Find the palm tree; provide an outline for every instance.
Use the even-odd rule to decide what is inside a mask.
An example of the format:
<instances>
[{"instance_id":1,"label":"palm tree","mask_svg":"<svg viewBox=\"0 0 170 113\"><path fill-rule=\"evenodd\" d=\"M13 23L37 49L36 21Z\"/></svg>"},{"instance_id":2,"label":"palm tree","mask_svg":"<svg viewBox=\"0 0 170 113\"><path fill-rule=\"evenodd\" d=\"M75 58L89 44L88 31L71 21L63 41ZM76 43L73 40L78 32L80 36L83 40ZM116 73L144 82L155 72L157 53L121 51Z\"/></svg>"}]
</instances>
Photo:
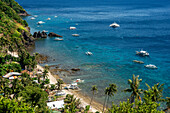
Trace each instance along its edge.
<instances>
[{"instance_id":1,"label":"palm tree","mask_svg":"<svg viewBox=\"0 0 170 113\"><path fill-rule=\"evenodd\" d=\"M70 113L74 113L79 110L78 109L78 108L80 104L81 104L80 99L74 98L74 95L67 94L65 99L64 100L65 105L66 103L65 107L65 111Z\"/></svg>"},{"instance_id":2,"label":"palm tree","mask_svg":"<svg viewBox=\"0 0 170 113\"><path fill-rule=\"evenodd\" d=\"M115 95L113 94L117 92L117 88L116 84L112 84L114 83L110 84L109 83L109 87L108 96L106 109L108 107L109 97L111 97Z\"/></svg>"},{"instance_id":3,"label":"palm tree","mask_svg":"<svg viewBox=\"0 0 170 113\"><path fill-rule=\"evenodd\" d=\"M139 89L140 81L141 83L142 79L138 79L139 77L139 75L135 77L135 75L133 75L132 80L130 79L129 78L128 83L130 86L129 90L128 88L123 91L128 92L132 92L131 97L130 95L130 99L131 103L133 103L135 99L139 99L141 102L141 99L140 94L141 94L143 90L141 89Z\"/></svg>"},{"instance_id":4,"label":"palm tree","mask_svg":"<svg viewBox=\"0 0 170 113\"><path fill-rule=\"evenodd\" d=\"M93 93L93 95L90 102L90 107L92 102L92 101L95 94L95 92L99 91L98 90L96 86L97 85L93 85L91 89L91 90Z\"/></svg>"},{"instance_id":5,"label":"palm tree","mask_svg":"<svg viewBox=\"0 0 170 113\"><path fill-rule=\"evenodd\" d=\"M48 65L45 65L45 68L43 72L43 79L44 81L46 77L48 72Z\"/></svg>"},{"instance_id":6,"label":"palm tree","mask_svg":"<svg viewBox=\"0 0 170 113\"><path fill-rule=\"evenodd\" d=\"M56 84L57 86L57 90L59 90L57 91L62 90L62 84L64 84L63 80L59 79L58 79Z\"/></svg>"},{"instance_id":7,"label":"palm tree","mask_svg":"<svg viewBox=\"0 0 170 113\"><path fill-rule=\"evenodd\" d=\"M146 86L148 87L148 91L147 89L144 93L150 96L151 96L152 101L161 101L162 99L161 100L163 89L164 84L159 85L159 83L158 83L153 86L152 85L152 89L146 82Z\"/></svg>"},{"instance_id":8,"label":"palm tree","mask_svg":"<svg viewBox=\"0 0 170 113\"><path fill-rule=\"evenodd\" d=\"M104 113L105 106L107 98L109 91L109 87L106 87L105 90L105 100L103 106L103 113Z\"/></svg>"}]
</instances>

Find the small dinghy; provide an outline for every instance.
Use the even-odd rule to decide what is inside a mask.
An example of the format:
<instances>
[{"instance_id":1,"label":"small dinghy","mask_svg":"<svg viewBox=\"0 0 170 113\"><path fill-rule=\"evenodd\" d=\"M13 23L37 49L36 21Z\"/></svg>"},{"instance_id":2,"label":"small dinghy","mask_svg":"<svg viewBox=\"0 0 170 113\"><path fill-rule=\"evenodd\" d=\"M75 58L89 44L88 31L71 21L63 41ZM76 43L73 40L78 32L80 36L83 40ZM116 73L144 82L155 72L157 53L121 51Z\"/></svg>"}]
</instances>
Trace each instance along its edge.
<instances>
[{"instance_id":1,"label":"small dinghy","mask_svg":"<svg viewBox=\"0 0 170 113\"><path fill-rule=\"evenodd\" d=\"M72 34L72 36L77 37L79 37L79 34Z\"/></svg>"},{"instance_id":2,"label":"small dinghy","mask_svg":"<svg viewBox=\"0 0 170 113\"><path fill-rule=\"evenodd\" d=\"M58 41L63 41L63 39L61 38L56 38L53 40Z\"/></svg>"},{"instance_id":3,"label":"small dinghy","mask_svg":"<svg viewBox=\"0 0 170 113\"><path fill-rule=\"evenodd\" d=\"M92 52L86 51L88 52L85 52L86 55L93 55Z\"/></svg>"},{"instance_id":4,"label":"small dinghy","mask_svg":"<svg viewBox=\"0 0 170 113\"><path fill-rule=\"evenodd\" d=\"M115 23L110 24L110 27L116 28L121 26L120 25L114 22Z\"/></svg>"},{"instance_id":5,"label":"small dinghy","mask_svg":"<svg viewBox=\"0 0 170 113\"><path fill-rule=\"evenodd\" d=\"M149 64L144 66L147 68L154 69L158 69L157 68L156 66L152 64Z\"/></svg>"},{"instance_id":6,"label":"small dinghy","mask_svg":"<svg viewBox=\"0 0 170 113\"><path fill-rule=\"evenodd\" d=\"M77 27L71 27L68 29L73 30L77 29L75 28Z\"/></svg>"}]
</instances>

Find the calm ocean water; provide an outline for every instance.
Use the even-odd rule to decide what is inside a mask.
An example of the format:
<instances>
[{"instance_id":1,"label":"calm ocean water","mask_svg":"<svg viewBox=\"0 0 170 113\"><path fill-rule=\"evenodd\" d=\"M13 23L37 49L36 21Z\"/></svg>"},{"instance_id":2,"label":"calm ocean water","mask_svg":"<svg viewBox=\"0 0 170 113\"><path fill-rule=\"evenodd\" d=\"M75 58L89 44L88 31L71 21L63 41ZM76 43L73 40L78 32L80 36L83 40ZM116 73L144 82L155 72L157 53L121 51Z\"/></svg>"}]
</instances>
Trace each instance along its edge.
<instances>
[{"instance_id":1,"label":"calm ocean water","mask_svg":"<svg viewBox=\"0 0 170 113\"><path fill-rule=\"evenodd\" d=\"M74 67L82 69L80 75L71 77L70 79L80 78L85 80L85 83L81 84L82 92L83 92L91 96L90 89L92 85L97 85L99 89L99 92L95 99L102 103L104 96L104 89L109 83L113 83L117 84L119 92L113 97L114 102L117 103L121 100L126 100L130 95L122 92L122 90L129 87L127 80L132 78L132 74L139 75L142 79L141 88L146 89L145 83L152 85L159 82L161 83L165 83L164 97L170 96L170 48L170 0L147 0L143 1L135 0L84 0L28 0L30 1L22 0L15 0L27 10L30 15L39 15L35 20L31 20L29 16L24 19L30 24L32 34L34 31L45 30L57 33L64 37L64 41L57 42L52 40L55 38L49 38L36 41L36 46L33 52L37 52L48 55L56 59L55 63L54 61L48 64L61 64L66 67ZM150 53L150 57L144 58L135 55L135 52L141 49L146 50ZM155 64L158 68L157 70L147 69L143 66L147 64ZM120 28L114 29L109 27L109 25L114 22L120 23ZM131 61L136 59L144 61L146 64L136 64ZM41 20L46 23L37 27L36 23ZM92 51L93 56L84 55L86 51ZM75 26L78 30L69 30L69 26ZM80 34L80 37L71 37L75 33ZM50 22L47 18L51 18ZM55 15L59 17L54 18Z\"/></svg>"}]
</instances>

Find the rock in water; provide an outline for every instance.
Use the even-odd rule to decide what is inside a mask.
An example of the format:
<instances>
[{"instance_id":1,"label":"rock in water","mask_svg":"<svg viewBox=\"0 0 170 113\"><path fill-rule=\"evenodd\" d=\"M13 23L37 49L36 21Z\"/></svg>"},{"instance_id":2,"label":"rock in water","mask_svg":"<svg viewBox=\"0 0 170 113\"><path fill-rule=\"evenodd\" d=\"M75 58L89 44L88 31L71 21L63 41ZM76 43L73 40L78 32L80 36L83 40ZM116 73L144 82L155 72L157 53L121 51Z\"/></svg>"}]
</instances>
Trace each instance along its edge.
<instances>
[{"instance_id":1,"label":"rock in water","mask_svg":"<svg viewBox=\"0 0 170 113\"><path fill-rule=\"evenodd\" d=\"M80 71L80 69L78 68L73 68L70 70L75 71Z\"/></svg>"},{"instance_id":2,"label":"rock in water","mask_svg":"<svg viewBox=\"0 0 170 113\"><path fill-rule=\"evenodd\" d=\"M62 36L57 34L52 32L51 32L47 35L50 37L64 37Z\"/></svg>"},{"instance_id":3,"label":"rock in water","mask_svg":"<svg viewBox=\"0 0 170 113\"><path fill-rule=\"evenodd\" d=\"M47 34L43 31L41 34L41 38L47 38Z\"/></svg>"},{"instance_id":4,"label":"rock in water","mask_svg":"<svg viewBox=\"0 0 170 113\"><path fill-rule=\"evenodd\" d=\"M47 34L43 31L41 34L40 30L37 34L37 32L34 32L33 37L36 38L47 38Z\"/></svg>"},{"instance_id":5,"label":"rock in water","mask_svg":"<svg viewBox=\"0 0 170 113\"><path fill-rule=\"evenodd\" d=\"M38 38L38 33L36 32L34 32L33 36L34 38Z\"/></svg>"}]
</instances>

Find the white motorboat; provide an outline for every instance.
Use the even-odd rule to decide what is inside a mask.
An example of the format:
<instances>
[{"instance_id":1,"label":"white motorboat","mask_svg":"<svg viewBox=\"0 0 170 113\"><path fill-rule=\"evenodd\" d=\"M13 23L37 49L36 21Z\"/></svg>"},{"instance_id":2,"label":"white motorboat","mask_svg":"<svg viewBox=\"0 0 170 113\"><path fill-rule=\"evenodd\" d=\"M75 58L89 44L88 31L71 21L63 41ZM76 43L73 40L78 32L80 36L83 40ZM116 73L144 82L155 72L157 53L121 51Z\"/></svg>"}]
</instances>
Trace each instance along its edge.
<instances>
[{"instance_id":1,"label":"white motorboat","mask_svg":"<svg viewBox=\"0 0 170 113\"><path fill-rule=\"evenodd\" d=\"M46 22L40 21L36 24L44 24Z\"/></svg>"},{"instance_id":2,"label":"white motorboat","mask_svg":"<svg viewBox=\"0 0 170 113\"><path fill-rule=\"evenodd\" d=\"M70 27L70 30L75 30L77 28L75 27Z\"/></svg>"},{"instance_id":3,"label":"white motorboat","mask_svg":"<svg viewBox=\"0 0 170 113\"><path fill-rule=\"evenodd\" d=\"M92 52L87 51L85 54L88 55L93 55Z\"/></svg>"},{"instance_id":4,"label":"white motorboat","mask_svg":"<svg viewBox=\"0 0 170 113\"><path fill-rule=\"evenodd\" d=\"M120 25L114 22L115 23L110 24L110 27L116 28L121 26Z\"/></svg>"},{"instance_id":5,"label":"white motorboat","mask_svg":"<svg viewBox=\"0 0 170 113\"><path fill-rule=\"evenodd\" d=\"M39 17L36 15L34 15L34 17Z\"/></svg>"},{"instance_id":6,"label":"white motorboat","mask_svg":"<svg viewBox=\"0 0 170 113\"><path fill-rule=\"evenodd\" d=\"M34 20L36 18L32 17L31 20Z\"/></svg>"},{"instance_id":7,"label":"white motorboat","mask_svg":"<svg viewBox=\"0 0 170 113\"><path fill-rule=\"evenodd\" d=\"M79 34L72 34L72 36L79 37Z\"/></svg>"},{"instance_id":8,"label":"white motorboat","mask_svg":"<svg viewBox=\"0 0 170 113\"><path fill-rule=\"evenodd\" d=\"M43 32L48 33L48 31L44 30L43 31Z\"/></svg>"},{"instance_id":9,"label":"white motorboat","mask_svg":"<svg viewBox=\"0 0 170 113\"><path fill-rule=\"evenodd\" d=\"M59 16L54 16L56 18Z\"/></svg>"},{"instance_id":10,"label":"white motorboat","mask_svg":"<svg viewBox=\"0 0 170 113\"><path fill-rule=\"evenodd\" d=\"M149 56L149 53L146 51L140 50L142 51L136 51L136 55L145 56Z\"/></svg>"},{"instance_id":11,"label":"white motorboat","mask_svg":"<svg viewBox=\"0 0 170 113\"><path fill-rule=\"evenodd\" d=\"M61 38L56 38L53 40L59 41L63 41L63 39Z\"/></svg>"},{"instance_id":12,"label":"white motorboat","mask_svg":"<svg viewBox=\"0 0 170 113\"><path fill-rule=\"evenodd\" d=\"M152 64L149 64L144 66L147 68L154 69L158 69L157 68L156 66Z\"/></svg>"},{"instance_id":13,"label":"white motorboat","mask_svg":"<svg viewBox=\"0 0 170 113\"><path fill-rule=\"evenodd\" d=\"M51 18L47 18L47 20L51 20Z\"/></svg>"}]
</instances>

